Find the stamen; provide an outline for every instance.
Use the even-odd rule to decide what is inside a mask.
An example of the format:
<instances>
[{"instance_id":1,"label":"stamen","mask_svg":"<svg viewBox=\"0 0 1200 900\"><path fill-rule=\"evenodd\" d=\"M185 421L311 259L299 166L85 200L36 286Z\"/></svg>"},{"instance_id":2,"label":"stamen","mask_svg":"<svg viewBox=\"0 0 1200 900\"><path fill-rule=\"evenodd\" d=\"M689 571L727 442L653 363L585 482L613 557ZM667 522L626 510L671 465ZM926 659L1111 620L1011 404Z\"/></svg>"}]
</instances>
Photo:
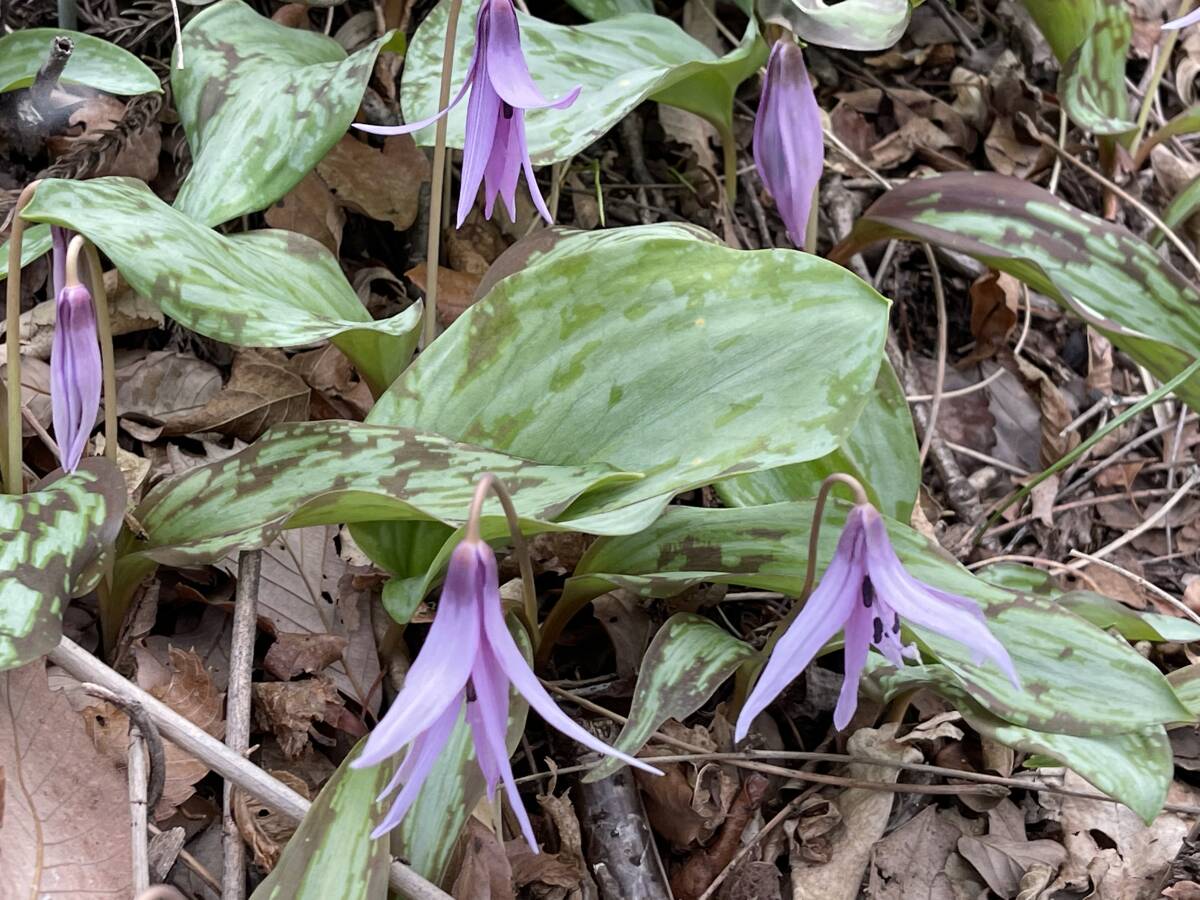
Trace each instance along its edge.
<instances>
[{"instance_id":1,"label":"stamen","mask_svg":"<svg viewBox=\"0 0 1200 900\"><path fill-rule=\"evenodd\" d=\"M899 614L895 612L895 616L892 628L892 632L895 634L899 634L901 626Z\"/></svg>"},{"instance_id":2,"label":"stamen","mask_svg":"<svg viewBox=\"0 0 1200 900\"><path fill-rule=\"evenodd\" d=\"M503 118L507 120L512 118L514 113L513 107L506 102L502 102L502 112Z\"/></svg>"},{"instance_id":3,"label":"stamen","mask_svg":"<svg viewBox=\"0 0 1200 900\"><path fill-rule=\"evenodd\" d=\"M873 632L873 642L878 645L882 640L884 632L884 624L878 616L873 619L874 634Z\"/></svg>"},{"instance_id":4,"label":"stamen","mask_svg":"<svg viewBox=\"0 0 1200 900\"><path fill-rule=\"evenodd\" d=\"M468 703L477 702L477 697L476 692L472 681L468 680L465 689L466 700Z\"/></svg>"},{"instance_id":5,"label":"stamen","mask_svg":"<svg viewBox=\"0 0 1200 900\"><path fill-rule=\"evenodd\" d=\"M875 591L872 583L869 577L864 577L862 583L862 601L865 608L870 608L873 604L875 597Z\"/></svg>"}]
</instances>

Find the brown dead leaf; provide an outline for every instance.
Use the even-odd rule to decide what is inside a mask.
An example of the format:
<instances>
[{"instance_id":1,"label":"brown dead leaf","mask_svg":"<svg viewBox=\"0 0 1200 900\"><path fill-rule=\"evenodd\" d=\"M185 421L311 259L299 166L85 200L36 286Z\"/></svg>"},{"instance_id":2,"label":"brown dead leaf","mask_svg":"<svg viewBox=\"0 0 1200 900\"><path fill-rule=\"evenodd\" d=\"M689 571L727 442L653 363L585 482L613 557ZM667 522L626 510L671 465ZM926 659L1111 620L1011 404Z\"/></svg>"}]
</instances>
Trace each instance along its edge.
<instances>
[{"instance_id":1,"label":"brown dead leaf","mask_svg":"<svg viewBox=\"0 0 1200 900\"><path fill-rule=\"evenodd\" d=\"M869 149L869 159L874 168L882 170L892 169L908 161L919 151L938 151L955 146L955 141L951 136L928 119L920 118L912 118L897 130L885 137Z\"/></svg>"},{"instance_id":2,"label":"brown dead leaf","mask_svg":"<svg viewBox=\"0 0 1200 900\"><path fill-rule=\"evenodd\" d=\"M956 845L963 833L952 819L931 805L877 843L872 854L867 896L871 900L907 900L911 898L926 898L930 900L955 900L956 894L946 868L947 860L956 853Z\"/></svg>"},{"instance_id":3,"label":"brown dead leaf","mask_svg":"<svg viewBox=\"0 0 1200 900\"><path fill-rule=\"evenodd\" d=\"M1019 282L1008 274L990 270L971 284L969 292L972 303L970 327L977 346L963 362L974 362L994 356L1006 343L1017 322L1021 287Z\"/></svg>"},{"instance_id":4,"label":"brown dead leaf","mask_svg":"<svg viewBox=\"0 0 1200 900\"><path fill-rule=\"evenodd\" d=\"M647 818L655 831L678 848L683 849L707 842L723 822L738 788L736 777L718 764L675 763L662 765L663 776L655 777L636 775L643 792ZM703 725L689 729L673 720L668 720L662 727L663 732L708 750L717 750L717 744Z\"/></svg>"},{"instance_id":5,"label":"brown dead leaf","mask_svg":"<svg viewBox=\"0 0 1200 900\"><path fill-rule=\"evenodd\" d=\"M984 142L984 151L989 163L995 171L1001 174L1025 179L1043 168L1048 163L1050 151L1041 144L1033 141L1017 128L1009 116L997 116Z\"/></svg>"},{"instance_id":6,"label":"brown dead leaf","mask_svg":"<svg viewBox=\"0 0 1200 900\"><path fill-rule=\"evenodd\" d=\"M43 427L48 429L51 425L52 413L50 394L50 366L41 360L32 358L27 358L22 355L21 376L22 402ZM22 430L25 437L33 436L34 432L29 423L22 420ZM7 365L0 365L0 380L7 379Z\"/></svg>"},{"instance_id":7,"label":"brown dead leaf","mask_svg":"<svg viewBox=\"0 0 1200 900\"><path fill-rule=\"evenodd\" d=\"M200 657L193 652L172 648L169 655L170 666L165 666L144 648L134 647L133 652L138 664L137 684L212 736L219 738L224 735L223 697L216 689ZM194 794L194 784L209 773L209 767L170 742L164 742L166 776L163 795L154 812L154 819L161 821L170 817L178 806ZM126 762L128 741L128 719L122 711L107 702L83 709L85 723L97 749L106 757L120 765Z\"/></svg>"},{"instance_id":8,"label":"brown dead leaf","mask_svg":"<svg viewBox=\"0 0 1200 900\"><path fill-rule=\"evenodd\" d=\"M290 633L277 633L275 642L267 652L263 664L266 671L282 681L287 681L299 674L317 674L336 661L340 660L348 642L344 636L330 634Z\"/></svg>"},{"instance_id":9,"label":"brown dead leaf","mask_svg":"<svg viewBox=\"0 0 1200 900\"><path fill-rule=\"evenodd\" d=\"M277 863L283 849L296 830L298 823L257 800L240 789L234 789L232 804L234 818L240 834L253 853L255 863L266 872L270 872ZM313 795L304 780L287 771L268 770L269 774L310 800Z\"/></svg>"},{"instance_id":10,"label":"brown dead leaf","mask_svg":"<svg viewBox=\"0 0 1200 900\"><path fill-rule=\"evenodd\" d=\"M399 232L408 229L415 221L418 209L421 184L429 178L429 163L410 135L396 135L386 138L383 149L378 149L350 135L345 135L317 165L317 171L338 202L345 207L379 221L390 222Z\"/></svg>"},{"instance_id":11,"label":"brown dead leaf","mask_svg":"<svg viewBox=\"0 0 1200 900\"><path fill-rule=\"evenodd\" d=\"M310 389L300 377L285 367L282 360L273 359L254 351L242 351L235 357L229 382L202 407L183 414L168 415L164 419L164 435L185 435L208 432L230 435L246 441L253 441L272 425L290 421L304 421L307 417Z\"/></svg>"},{"instance_id":12,"label":"brown dead leaf","mask_svg":"<svg viewBox=\"0 0 1200 900\"><path fill-rule=\"evenodd\" d=\"M1193 881L1182 881L1163 889L1162 896L1175 900L1200 900L1200 884Z\"/></svg>"},{"instance_id":13,"label":"brown dead leaf","mask_svg":"<svg viewBox=\"0 0 1200 900\"><path fill-rule=\"evenodd\" d=\"M334 197L330 189L316 172L309 172L295 187L265 212L266 223L273 228L283 229L306 235L318 241L336 256L339 252L345 221L345 215L341 206Z\"/></svg>"},{"instance_id":14,"label":"brown dead leaf","mask_svg":"<svg viewBox=\"0 0 1200 900\"><path fill-rule=\"evenodd\" d=\"M438 319L440 324L447 326L453 322L467 310L476 300L476 292L482 279L478 276L463 273L439 266L438 279ZM415 283L423 291L427 291L427 265L423 262L405 272L405 276Z\"/></svg>"},{"instance_id":15,"label":"brown dead leaf","mask_svg":"<svg viewBox=\"0 0 1200 900\"><path fill-rule=\"evenodd\" d=\"M0 790L0 898L131 897L129 803L125 776L92 745L78 716L64 695L49 691L43 660L0 674Z\"/></svg>"},{"instance_id":16,"label":"brown dead leaf","mask_svg":"<svg viewBox=\"0 0 1200 900\"><path fill-rule=\"evenodd\" d=\"M677 900L694 900L702 895L713 881L733 859L741 844L742 834L761 805L769 783L767 777L757 773L749 773L744 780L715 839L705 848L691 855L685 864L673 873L670 880L672 892Z\"/></svg>"},{"instance_id":17,"label":"brown dead leaf","mask_svg":"<svg viewBox=\"0 0 1200 900\"><path fill-rule=\"evenodd\" d=\"M1078 413L1077 404L1050 375L1021 356L1016 356L1015 360L1020 374L1037 393L1041 415L1041 432L1040 461L1045 466L1051 465L1077 446L1081 439L1077 430L1065 435L1060 434Z\"/></svg>"},{"instance_id":18,"label":"brown dead leaf","mask_svg":"<svg viewBox=\"0 0 1200 900\"><path fill-rule=\"evenodd\" d=\"M583 854L580 824L569 796L565 793L560 796L538 795L537 800L544 815L543 821L552 826L557 839L558 853L544 851L534 854L523 838L507 842L505 849L512 872L512 884L524 896L528 895L543 900L584 900L598 895L598 889L589 872L589 867Z\"/></svg>"},{"instance_id":19,"label":"brown dead leaf","mask_svg":"<svg viewBox=\"0 0 1200 900\"><path fill-rule=\"evenodd\" d=\"M593 614L606 632L611 642L616 656L615 671L619 678L632 678L636 676L646 649L656 630L656 625L641 603L637 595L624 589L616 589L593 600Z\"/></svg>"},{"instance_id":20,"label":"brown dead leaf","mask_svg":"<svg viewBox=\"0 0 1200 900\"><path fill-rule=\"evenodd\" d=\"M118 407L122 416L139 416L159 421L172 414L184 414L202 407L221 390L222 374L217 367L194 356L174 351L133 352L118 352L116 359L117 395Z\"/></svg>"},{"instance_id":21,"label":"brown dead leaf","mask_svg":"<svg viewBox=\"0 0 1200 900\"><path fill-rule=\"evenodd\" d=\"M1044 865L1054 872L1066 861L1067 853L1062 844L1051 840L1029 841L1025 833L1024 814L1010 800L1006 799L988 812L989 833L981 838L965 835L957 842L957 849L975 868L994 892L1007 899L1015 897L1019 890L1022 878L1034 865Z\"/></svg>"},{"instance_id":22,"label":"brown dead leaf","mask_svg":"<svg viewBox=\"0 0 1200 900\"><path fill-rule=\"evenodd\" d=\"M286 756L293 759L300 756L308 742L308 731L313 722L325 720L328 715L328 706L340 706L340 697L336 688L328 679L319 676L295 682L270 682L253 684L253 706L255 721L261 729L273 732Z\"/></svg>"},{"instance_id":23,"label":"brown dead leaf","mask_svg":"<svg viewBox=\"0 0 1200 900\"><path fill-rule=\"evenodd\" d=\"M296 355L290 361L290 366L315 392L311 399L310 417L315 419L328 418L341 418L362 421L375 402L367 383L362 381L346 356L332 343L321 348Z\"/></svg>"},{"instance_id":24,"label":"brown dead leaf","mask_svg":"<svg viewBox=\"0 0 1200 900\"><path fill-rule=\"evenodd\" d=\"M450 892L456 900L516 900L513 886L512 871L503 847L493 832L475 818L470 817L462 840L465 846L463 858Z\"/></svg>"}]
</instances>

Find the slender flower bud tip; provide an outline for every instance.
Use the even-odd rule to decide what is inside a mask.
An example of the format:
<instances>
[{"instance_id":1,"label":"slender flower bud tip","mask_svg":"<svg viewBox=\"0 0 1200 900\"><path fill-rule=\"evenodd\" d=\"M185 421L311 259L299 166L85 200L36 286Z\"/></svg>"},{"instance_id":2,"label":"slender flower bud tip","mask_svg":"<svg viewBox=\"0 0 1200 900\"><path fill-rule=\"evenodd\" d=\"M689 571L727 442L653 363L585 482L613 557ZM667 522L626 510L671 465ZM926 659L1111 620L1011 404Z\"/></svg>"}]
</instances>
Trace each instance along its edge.
<instances>
[{"instance_id":1,"label":"slender flower bud tip","mask_svg":"<svg viewBox=\"0 0 1200 900\"><path fill-rule=\"evenodd\" d=\"M789 35L775 42L769 58L754 127L753 153L759 177L775 202L786 227L789 238L796 247L803 248L814 195L823 170L824 148L820 111L804 61L803 52Z\"/></svg>"},{"instance_id":2,"label":"slender flower bud tip","mask_svg":"<svg viewBox=\"0 0 1200 900\"><path fill-rule=\"evenodd\" d=\"M355 124L356 128L374 134L400 134L421 130L444 116L469 93L457 222L461 228L482 185L484 193L484 217L491 218L497 197L502 199L511 221L516 219L516 187L523 171L530 197L537 211L550 224L553 220L538 187L526 139L524 112L533 109L570 107L583 87L576 86L554 101L544 97L533 81L520 45L519 23L512 0L483 0L476 20L474 48L464 83L446 108L425 119L399 126L375 126Z\"/></svg>"},{"instance_id":3,"label":"slender flower bud tip","mask_svg":"<svg viewBox=\"0 0 1200 900\"><path fill-rule=\"evenodd\" d=\"M64 286L56 296L56 321L51 354L51 393L52 417L62 468L68 472L74 471L81 459L99 410L102 378L102 365L94 306L90 292L81 284Z\"/></svg>"},{"instance_id":4,"label":"slender flower bud tip","mask_svg":"<svg viewBox=\"0 0 1200 900\"><path fill-rule=\"evenodd\" d=\"M742 740L754 719L808 666L822 648L838 631L844 631L844 681L834 715L834 726L840 731L849 724L856 709L859 683L871 646L895 666L902 667L905 659L920 660L917 648L900 640L904 621L962 643L977 662L992 661L1019 690L1021 684L1008 652L991 632L980 607L970 599L943 591L919 580L906 571L892 547L882 516L870 505L861 504L852 508L827 571L799 614L778 641L756 685L746 701L735 725L735 740Z\"/></svg>"},{"instance_id":5,"label":"slender flower bud tip","mask_svg":"<svg viewBox=\"0 0 1200 900\"><path fill-rule=\"evenodd\" d=\"M535 853L539 850L512 774L507 743L510 689L515 689L547 724L589 748L656 775L661 771L604 743L567 716L544 689L508 630L500 600L495 556L485 542L463 540L451 555L439 606L425 642L392 706L370 736L359 758L352 765L358 769L381 762L408 747L407 754L380 799L400 788L391 809L372 835L378 837L396 826L411 806L446 745L464 709L479 766L490 798L502 783L525 838Z\"/></svg>"},{"instance_id":6,"label":"slender flower bud tip","mask_svg":"<svg viewBox=\"0 0 1200 900\"><path fill-rule=\"evenodd\" d=\"M1181 29L1200 22L1200 8L1182 17L1166 23L1163 27L1164 30L1174 30Z\"/></svg>"}]
</instances>

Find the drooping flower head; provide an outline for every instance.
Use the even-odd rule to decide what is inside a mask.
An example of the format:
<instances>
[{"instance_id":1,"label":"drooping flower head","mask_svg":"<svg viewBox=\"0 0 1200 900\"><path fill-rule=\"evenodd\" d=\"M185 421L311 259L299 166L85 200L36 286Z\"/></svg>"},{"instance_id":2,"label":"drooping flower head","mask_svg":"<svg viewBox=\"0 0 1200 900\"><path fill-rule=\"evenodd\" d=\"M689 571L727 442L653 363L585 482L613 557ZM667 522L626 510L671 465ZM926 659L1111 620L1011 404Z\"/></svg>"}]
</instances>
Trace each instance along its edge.
<instances>
[{"instance_id":1,"label":"drooping flower head","mask_svg":"<svg viewBox=\"0 0 1200 900\"><path fill-rule=\"evenodd\" d=\"M407 754L381 798L400 788L391 810L372 834L376 837L394 828L412 805L464 710L490 800L501 781L524 835L534 853L539 849L512 774L506 742L510 688L515 688L548 725L590 748L657 775L656 769L603 743L562 712L535 676L508 629L501 606L495 558L487 543L469 536L453 551L436 616L423 646L392 706L368 739L362 754L352 765L359 768L374 765L409 747Z\"/></svg>"},{"instance_id":2,"label":"drooping flower head","mask_svg":"<svg viewBox=\"0 0 1200 900\"><path fill-rule=\"evenodd\" d=\"M759 177L776 204L790 239L796 247L803 248L814 195L823 170L824 150L820 112L804 61L802 50L788 35L775 42L769 58L754 127L753 153Z\"/></svg>"},{"instance_id":3,"label":"drooping flower head","mask_svg":"<svg viewBox=\"0 0 1200 900\"><path fill-rule=\"evenodd\" d=\"M88 289L80 283L61 287L56 296L56 320L51 352L51 387L52 419L62 467L67 472L73 472L80 462L99 409L102 377L102 365L93 300Z\"/></svg>"},{"instance_id":4,"label":"drooping flower head","mask_svg":"<svg viewBox=\"0 0 1200 900\"><path fill-rule=\"evenodd\" d=\"M503 199L511 221L516 219L515 193L520 174L524 171L530 196L539 213L548 223L553 220L537 185L526 141L524 111L549 107L562 108L572 105L582 88L578 85L558 100L547 100L534 84L521 48L518 20L512 0L483 0L476 21L474 46L465 81L448 106L427 119L399 126L354 125L359 129L376 134L399 134L421 130L448 113L469 92L457 225L461 227L482 184L484 188L485 216L490 218L497 195Z\"/></svg>"},{"instance_id":5,"label":"drooping flower head","mask_svg":"<svg viewBox=\"0 0 1200 900\"><path fill-rule=\"evenodd\" d=\"M801 611L777 643L755 687L747 699L736 723L735 739L744 738L754 718L808 665L827 641L844 628L844 681L834 715L834 726L840 730L847 727L856 709L859 682L871 645L894 665L903 666L905 658L918 659L917 647L901 643L901 629L903 620L955 640L970 650L976 663L992 660L1017 687L1020 683L1008 653L991 632L980 607L969 599L946 592L916 579L905 570L890 542L883 519L873 505L860 504L851 509L829 568Z\"/></svg>"}]
</instances>

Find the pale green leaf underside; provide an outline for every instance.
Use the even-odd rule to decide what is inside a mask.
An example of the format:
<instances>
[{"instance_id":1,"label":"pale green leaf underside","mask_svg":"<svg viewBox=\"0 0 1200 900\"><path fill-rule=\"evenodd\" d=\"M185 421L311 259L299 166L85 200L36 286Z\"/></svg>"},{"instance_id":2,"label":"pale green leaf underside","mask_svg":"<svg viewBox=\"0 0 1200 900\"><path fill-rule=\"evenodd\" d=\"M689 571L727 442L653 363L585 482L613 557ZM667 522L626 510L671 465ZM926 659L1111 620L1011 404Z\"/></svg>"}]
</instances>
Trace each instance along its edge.
<instances>
[{"instance_id":1,"label":"pale green leaf underside","mask_svg":"<svg viewBox=\"0 0 1200 900\"><path fill-rule=\"evenodd\" d=\"M377 56L383 50L403 51L403 37L390 32L348 57L338 43L318 33L286 27L260 15L239 0L221 0L191 19L182 35L186 66L172 69L173 92L192 155L192 167L175 200L176 208L202 224L213 225L269 206L295 186L346 132L357 111Z\"/></svg>"},{"instance_id":2,"label":"pale green leaf underside","mask_svg":"<svg viewBox=\"0 0 1200 900\"><path fill-rule=\"evenodd\" d=\"M421 310L416 305L390 319L374 321L345 278L336 259L318 242L290 231L264 230L226 236L198 223L161 201L145 184L134 179L109 177L84 181L46 180L22 214L28 220L64 225L89 237L115 264L132 287L191 330L242 347L289 347L331 339L347 354L377 391L387 385L407 362L414 348Z\"/></svg>"},{"instance_id":3,"label":"pale green leaf underside","mask_svg":"<svg viewBox=\"0 0 1200 900\"><path fill-rule=\"evenodd\" d=\"M365 737L344 760L322 789L294 835L289 840L276 866L254 892L250 900L385 900L388 889L388 871L391 859L388 838L372 839L369 835L388 807L388 803L375 800L391 779L397 760L393 759L366 769L353 769L350 763L360 755Z\"/></svg>"},{"instance_id":4,"label":"pale green leaf underside","mask_svg":"<svg viewBox=\"0 0 1200 900\"><path fill-rule=\"evenodd\" d=\"M613 745L619 750L632 755L642 748L656 730L669 718L681 721L701 707L741 663L752 657L755 652L751 646L737 639L707 619L688 613L678 613L667 620L656 634L642 660L627 722ZM599 765L585 776L585 781L594 781L610 775L623 765L619 760L606 756Z\"/></svg>"},{"instance_id":5,"label":"pale green leaf underside","mask_svg":"<svg viewBox=\"0 0 1200 900\"><path fill-rule=\"evenodd\" d=\"M0 38L0 93L31 85L38 71L46 61L54 38L64 35L72 40L75 47L59 79L64 83L82 85L112 94L128 96L161 91L159 80L152 70L134 55L110 42L78 32L54 28L35 28L20 30Z\"/></svg>"},{"instance_id":6,"label":"pale green leaf underside","mask_svg":"<svg viewBox=\"0 0 1200 900\"><path fill-rule=\"evenodd\" d=\"M1009 651L1023 685L1017 691L993 664L976 665L959 643L925 630L912 628L925 651L940 661L972 699L999 718L1034 730L1088 736L1122 733L1191 718L1156 668L1123 641L1039 596L1005 591L971 575L906 526L889 521L889 531L899 555L914 576L939 588L972 598L983 606L994 634ZM804 580L812 502L739 509L670 508L648 531L634 537L602 539L589 549L559 602L576 604L616 585L654 596L667 596L699 582L732 583L796 595ZM840 503L828 509L821 535L819 569L832 557L846 507Z\"/></svg>"},{"instance_id":7,"label":"pale green leaf underside","mask_svg":"<svg viewBox=\"0 0 1200 900\"><path fill-rule=\"evenodd\" d=\"M789 500L798 500L815 497L823 480L832 473L851 474L864 484L872 502L887 515L900 521L909 521L920 485L919 450L914 433L912 417L903 391L889 362L885 360L864 409L851 431L836 450L816 460L734 477L718 482L714 489L726 506L754 506Z\"/></svg>"},{"instance_id":8,"label":"pale green leaf underside","mask_svg":"<svg viewBox=\"0 0 1200 900\"><path fill-rule=\"evenodd\" d=\"M830 255L843 259L875 241L900 237L924 241L973 256L1022 280L1087 321L1163 380L1169 380L1200 355L1200 291L1151 247L1125 229L1087 214L1026 181L990 174L957 173L915 180L888 192L863 215L848 238ZM1200 378L1180 386L1179 395L1194 408L1200 408Z\"/></svg>"},{"instance_id":9,"label":"pale green leaf underside","mask_svg":"<svg viewBox=\"0 0 1200 900\"><path fill-rule=\"evenodd\" d=\"M121 525L125 506L125 482L115 466L103 459L86 459L73 474L64 476L43 489L18 496L0 495L0 622L0 671L20 666L44 656L60 642L63 611L89 565L114 541Z\"/></svg>"},{"instance_id":10,"label":"pale green leaf underside","mask_svg":"<svg viewBox=\"0 0 1200 900\"><path fill-rule=\"evenodd\" d=\"M842 0L831 6L823 0L758 0L757 7L764 19L790 29L807 42L835 48L866 52L887 49L896 43L907 28L911 15L910 0Z\"/></svg>"},{"instance_id":11,"label":"pale green leaf underside","mask_svg":"<svg viewBox=\"0 0 1200 900\"><path fill-rule=\"evenodd\" d=\"M568 159L593 143L635 107L647 99L658 99L702 115L725 133L731 128L733 90L764 63L766 50L752 21L740 46L721 58L665 17L631 13L580 26L557 25L519 13L522 46L534 81L548 99L562 96L579 84L584 90L569 109L530 110L526 118L528 148L538 165ZM443 0L420 26L407 55L402 86L402 108L407 121L421 120L436 112L448 6ZM454 92L465 79L474 42L474 25L480 0L465 0L456 37ZM465 101L449 115L448 142L453 147L463 147L466 110ZM432 145L434 132L432 126L416 134L418 144Z\"/></svg>"},{"instance_id":12,"label":"pale green leaf underside","mask_svg":"<svg viewBox=\"0 0 1200 900\"><path fill-rule=\"evenodd\" d=\"M21 266L24 267L50 251L52 247L52 240L49 225L35 225L26 229L22 237L21 256ZM9 242L5 241L0 247L0 280L6 279L8 272L8 260Z\"/></svg>"}]
</instances>

